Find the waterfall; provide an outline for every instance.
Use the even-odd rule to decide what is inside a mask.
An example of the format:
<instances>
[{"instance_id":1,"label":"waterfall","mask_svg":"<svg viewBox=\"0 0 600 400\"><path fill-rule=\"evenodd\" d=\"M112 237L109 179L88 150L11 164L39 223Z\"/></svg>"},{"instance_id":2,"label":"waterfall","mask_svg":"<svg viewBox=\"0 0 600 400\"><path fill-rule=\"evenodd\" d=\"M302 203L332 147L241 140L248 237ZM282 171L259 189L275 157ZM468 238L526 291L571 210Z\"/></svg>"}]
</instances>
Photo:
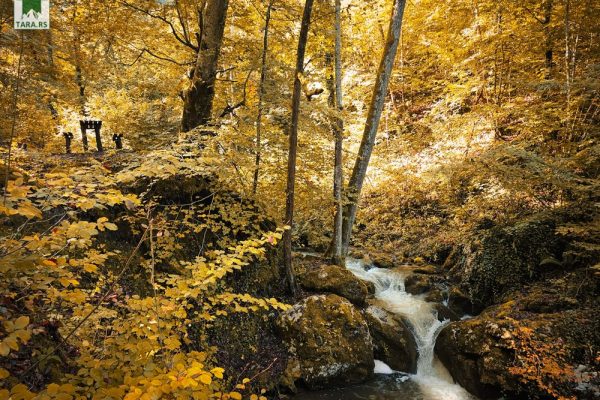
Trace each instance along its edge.
<instances>
[{"instance_id":1,"label":"waterfall","mask_svg":"<svg viewBox=\"0 0 600 400\"><path fill-rule=\"evenodd\" d=\"M418 384L423 396L423 400L458 400L475 399L459 385L454 383L449 373L439 360L435 357L434 350L436 339L442 328L451 321L446 320L442 322L437 319L437 311L433 308L433 304L425 301L423 296L415 296L405 291L405 280L410 271L392 270L370 267L359 260L349 258L346 262L347 269L360 278L372 282L375 286L375 298L379 300L384 308L391 312L402 316L410 323L419 353L416 374L410 376L410 379ZM378 370L383 370L380 364Z\"/></svg>"}]
</instances>

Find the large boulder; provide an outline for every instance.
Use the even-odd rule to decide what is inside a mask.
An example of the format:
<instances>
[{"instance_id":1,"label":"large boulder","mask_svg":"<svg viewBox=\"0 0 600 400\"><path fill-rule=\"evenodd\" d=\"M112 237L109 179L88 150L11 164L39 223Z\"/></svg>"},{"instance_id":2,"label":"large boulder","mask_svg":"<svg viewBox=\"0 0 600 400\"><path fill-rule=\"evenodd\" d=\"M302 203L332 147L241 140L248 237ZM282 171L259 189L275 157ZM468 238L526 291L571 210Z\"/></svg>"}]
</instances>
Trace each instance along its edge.
<instances>
[{"instance_id":1,"label":"large boulder","mask_svg":"<svg viewBox=\"0 0 600 400\"><path fill-rule=\"evenodd\" d=\"M486 305L491 305L499 302L506 293L526 283L538 280L548 270L544 260L555 259L560 261L565 245L564 240L555 232L556 224L555 218L540 216L508 226L498 226L491 228L454 251L445 264L450 270L450 276L468 290L470 297Z\"/></svg>"},{"instance_id":2,"label":"large boulder","mask_svg":"<svg viewBox=\"0 0 600 400\"><path fill-rule=\"evenodd\" d=\"M518 379L507 373L512 361L512 353L507 343L502 344L499 340L502 334L498 325L491 322L476 319L467 321L454 322L445 327L440 333L436 341L435 350L439 358L448 369L455 380L467 390L482 399L498 399L504 390L513 393L518 391Z\"/></svg>"},{"instance_id":3,"label":"large boulder","mask_svg":"<svg viewBox=\"0 0 600 400\"><path fill-rule=\"evenodd\" d=\"M407 277L405 281L405 290L409 293L415 295L419 295L430 291L435 288L436 284L442 282L443 278L437 275L417 273L413 273Z\"/></svg>"},{"instance_id":4,"label":"large boulder","mask_svg":"<svg viewBox=\"0 0 600 400\"><path fill-rule=\"evenodd\" d=\"M347 299L354 304L360 306L364 305L367 297L370 291L368 286L373 284L364 281L358 278L347 269L334 265L322 265L318 267L308 270L299 276L298 279L302 287L310 291L334 293Z\"/></svg>"},{"instance_id":5,"label":"large boulder","mask_svg":"<svg viewBox=\"0 0 600 400\"><path fill-rule=\"evenodd\" d=\"M461 316L466 314L471 315L475 315L480 313L484 308L482 304L477 300L475 300L467 295L457 287L452 287L448 292L448 307L455 313Z\"/></svg>"},{"instance_id":6,"label":"large boulder","mask_svg":"<svg viewBox=\"0 0 600 400\"><path fill-rule=\"evenodd\" d=\"M454 379L472 393L483 399L496 399L502 395L508 398L563 398L592 399L600 397L600 371L596 357L600 352L600 323L598 301L600 278L584 270L579 270L560 277L538 282L510 295L506 302L489 308L476 318L451 323L441 331L436 342L435 351Z\"/></svg>"},{"instance_id":7,"label":"large boulder","mask_svg":"<svg viewBox=\"0 0 600 400\"><path fill-rule=\"evenodd\" d=\"M432 305L433 309L436 311L438 320L442 322L446 320L452 321L452 322L460 320L461 318L459 315L445 305L438 303L436 303Z\"/></svg>"},{"instance_id":8,"label":"large boulder","mask_svg":"<svg viewBox=\"0 0 600 400\"><path fill-rule=\"evenodd\" d=\"M374 252L369 254L373 264L379 268L393 268L397 265L397 261L394 256L389 253L382 253Z\"/></svg>"},{"instance_id":9,"label":"large boulder","mask_svg":"<svg viewBox=\"0 0 600 400\"><path fill-rule=\"evenodd\" d=\"M408 324L400 317L391 313L384 309L374 305L370 305L364 312L373 340L375 358L384 362L390 366L393 370L411 373L416 373L418 352L416 343Z\"/></svg>"},{"instance_id":10,"label":"large boulder","mask_svg":"<svg viewBox=\"0 0 600 400\"><path fill-rule=\"evenodd\" d=\"M345 299L333 294L311 296L302 300L280 316L277 322L280 334L289 348L290 358L284 380L288 387L293 388L297 381L311 389L360 383L372 377L374 368L373 344L367 323L361 312Z\"/></svg>"}]
</instances>

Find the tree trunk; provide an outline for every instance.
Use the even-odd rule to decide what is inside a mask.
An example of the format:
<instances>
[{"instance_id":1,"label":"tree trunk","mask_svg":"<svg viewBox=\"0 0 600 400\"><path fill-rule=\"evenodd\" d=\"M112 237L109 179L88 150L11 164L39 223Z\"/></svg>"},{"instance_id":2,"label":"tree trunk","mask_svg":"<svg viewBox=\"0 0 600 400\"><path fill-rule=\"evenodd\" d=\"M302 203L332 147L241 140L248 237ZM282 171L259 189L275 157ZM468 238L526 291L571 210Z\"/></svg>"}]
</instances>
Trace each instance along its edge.
<instances>
[{"instance_id":1,"label":"tree trunk","mask_svg":"<svg viewBox=\"0 0 600 400\"><path fill-rule=\"evenodd\" d=\"M571 86L571 61L572 51L571 47L570 16L570 0L567 0L565 7L564 27L565 33L565 61L566 89L567 111L567 119L570 112Z\"/></svg>"},{"instance_id":2,"label":"tree trunk","mask_svg":"<svg viewBox=\"0 0 600 400\"><path fill-rule=\"evenodd\" d=\"M304 71L304 60L313 3L313 0L306 0L302 21L299 40L292 102L291 125L289 136L289 145L288 168L286 195L286 209L285 222L290 228L285 231L283 236L284 248L284 266L288 284L292 295L296 296L297 288L292 261L292 234L294 207L295 182L298 134L298 124L302 89L302 85L300 77Z\"/></svg>"},{"instance_id":3,"label":"tree trunk","mask_svg":"<svg viewBox=\"0 0 600 400\"><path fill-rule=\"evenodd\" d=\"M187 132L201 125L205 125L210 121L215 93L215 86L219 56L223 38L229 0L208 0L206 7L202 14L201 34L198 53L195 67L192 72L190 88L183 95L184 103L181 127L181 132Z\"/></svg>"},{"instance_id":4,"label":"tree trunk","mask_svg":"<svg viewBox=\"0 0 600 400\"><path fill-rule=\"evenodd\" d=\"M56 73L54 61L54 56L52 34L51 30L46 30L47 46L47 61L48 67L47 78L49 82L56 83ZM54 125L55 134L58 135L61 133L60 124L61 126L60 115L55 105L56 101L56 94L52 93L48 98L47 102L47 106L50 113L55 126Z\"/></svg>"},{"instance_id":5,"label":"tree trunk","mask_svg":"<svg viewBox=\"0 0 600 400\"><path fill-rule=\"evenodd\" d=\"M546 0L544 7L544 15L543 24L545 39L545 57L546 75L545 79L551 79L552 74L554 65L553 56L553 42L551 26L550 27L552 16L553 8L553 4L554 0Z\"/></svg>"},{"instance_id":6,"label":"tree trunk","mask_svg":"<svg viewBox=\"0 0 600 400\"><path fill-rule=\"evenodd\" d=\"M261 134L262 126L263 104L265 93L265 85L267 69L266 59L268 51L269 30L273 0L270 0L267 9L266 13L264 30L260 81L257 118L256 123L256 149L255 166L253 182L253 194L256 195L259 177L259 170L261 158Z\"/></svg>"},{"instance_id":7,"label":"tree trunk","mask_svg":"<svg viewBox=\"0 0 600 400\"><path fill-rule=\"evenodd\" d=\"M403 14L406 2L405 0L394 0L393 11L384 48L370 105L363 135L359 151L348 186L347 192L349 203L344 208L342 255L347 256L353 226L355 221L359 198L374 145L379 123L385 100L398 46Z\"/></svg>"},{"instance_id":8,"label":"tree trunk","mask_svg":"<svg viewBox=\"0 0 600 400\"><path fill-rule=\"evenodd\" d=\"M86 92L86 82L83 73L81 55L81 40L77 28L75 28L73 47L75 71L75 82L77 86L81 120L88 118ZM81 126L83 152L87 152L89 148L87 133L87 131ZM73 12L73 26L75 26L75 9Z\"/></svg>"},{"instance_id":9,"label":"tree trunk","mask_svg":"<svg viewBox=\"0 0 600 400\"><path fill-rule=\"evenodd\" d=\"M342 197L343 181L343 138L344 122L341 116L337 116L334 122L335 148L334 175L334 194L335 210L333 236L331 258L331 263L342 266L345 264L345 258L342 251L343 213L343 201ZM342 77L341 50L342 46L341 29L341 0L335 0L335 49L334 62L335 66L334 70L335 74L335 96L334 105L340 114L343 110Z\"/></svg>"}]
</instances>

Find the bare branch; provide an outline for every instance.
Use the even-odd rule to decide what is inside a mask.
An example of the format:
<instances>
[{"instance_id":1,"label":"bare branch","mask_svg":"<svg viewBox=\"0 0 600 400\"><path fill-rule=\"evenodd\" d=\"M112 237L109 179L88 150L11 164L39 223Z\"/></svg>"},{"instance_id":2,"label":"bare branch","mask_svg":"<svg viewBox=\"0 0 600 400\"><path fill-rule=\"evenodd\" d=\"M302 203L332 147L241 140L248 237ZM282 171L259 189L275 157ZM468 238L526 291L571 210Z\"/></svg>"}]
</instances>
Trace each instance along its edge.
<instances>
[{"instance_id":1,"label":"bare branch","mask_svg":"<svg viewBox=\"0 0 600 400\"><path fill-rule=\"evenodd\" d=\"M233 105L227 104L226 106L220 115L220 119L226 116L235 112L235 110L241 107L246 105L247 95L247 85L252 73L255 71L251 69L248 73L248 74L245 80L243 88L243 96L242 100L237 103Z\"/></svg>"},{"instance_id":2,"label":"bare branch","mask_svg":"<svg viewBox=\"0 0 600 400\"><path fill-rule=\"evenodd\" d=\"M175 0L175 7L179 21L180 24L182 28L183 34L183 36L186 42L191 43L187 27L184 19L182 16L181 11L179 7L179 1Z\"/></svg>"},{"instance_id":3,"label":"bare branch","mask_svg":"<svg viewBox=\"0 0 600 400\"><path fill-rule=\"evenodd\" d=\"M196 62L192 61L188 62L180 62L164 56L159 55L147 48L146 48L142 50L142 54L145 52L151 56L161 60L165 61L181 66L187 66L192 65Z\"/></svg>"},{"instance_id":4,"label":"bare branch","mask_svg":"<svg viewBox=\"0 0 600 400\"><path fill-rule=\"evenodd\" d=\"M523 7L533 18L537 20L540 24L545 25L547 22L537 16L535 12L527 7L528 6L523 6Z\"/></svg>"},{"instance_id":5,"label":"bare branch","mask_svg":"<svg viewBox=\"0 0 600 400\"><path fill-rule=\"evenodd\" d=\"M171 21L166 18L139 7L137 6L121 0L120 3L125 6L142 13L150 17L161 21L168 25L171 29L172 33L177 40L182 44L187 47L193 50L197 53L199 51L199 47L191 43L185 36L182 38Z\"/></svg>"}]
</instances>

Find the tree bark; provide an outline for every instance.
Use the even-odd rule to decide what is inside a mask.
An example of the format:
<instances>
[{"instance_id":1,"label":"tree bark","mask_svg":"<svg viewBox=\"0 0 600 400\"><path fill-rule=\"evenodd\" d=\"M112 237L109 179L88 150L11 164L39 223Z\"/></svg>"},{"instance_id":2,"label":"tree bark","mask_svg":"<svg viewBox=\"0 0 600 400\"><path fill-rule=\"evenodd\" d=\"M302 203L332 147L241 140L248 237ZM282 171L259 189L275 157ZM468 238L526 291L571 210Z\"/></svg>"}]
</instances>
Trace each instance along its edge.
<instances>
[{"instance_id":1,"label":"tree bark","mask_svg":"<svg viewBox=\"0 0 600 400\"><path fill-rule=\"evenodd\" d=\"M292 233L294 209L295 182L298 136L298 124L300 107L300 103L302 92L302 84L300 78L304 71L304 60L313 3L313 0L306 0L303 14L298 47L292 103L291 124L289 136L289 144L288 167L286 194L286 206L285 223L291 228L286 230L283 237L284 247L284 266L288 285L291 293L296 296L297 292L297 288L292 260Z\"/></svg>"},{"instance_id":2,"label":"tree bark","mask_svg":"<svg viewBox=\"0 0 600 400\"><path fill-rule=\"evenodd\" d=\"M334 186L333 190L334 194L335 210L331 260L332 264L343 266L345 263L345 258L342 252L343 212L343 138L344 122L341 116L338 115L335 119L334 124L335 146L334 177ZM340 114L343 110L342 75L341 52L342 47L341 28L341 0L335 0L335 51L334 58L335 94L334 105Z\"/></svg>"},{"instance_id":3,"label":"tree bark","mask_svg":"<svg viewBox=\"0 0 600 400\"><path fill-rule=\"evenodd\" d=\"M379 123L385 100L398 46L406 0L394 0L394 5L384 49L378 71L376 83L371 101L359 151L347 189L349 203L344 208L342 255L345 257L348 253L349 244L356 215L360 195L374 145Z\"/></svg>"},{"instance_id":4,"label":"tree bark","mask_svg":"<svg viewBox=\"0 0 600 400\"><path fill-rule=\"evenodd\" d=\"M554 65L553 56L553 45L551 23L553 8L553 4L554 0L546 0L544 7L544 18L542 22L544 31L545 39L545 57L546 75L545 79L551 79L552 74Z\"/></svg>"},{"instance_id":5,"label":"tree bark","mask_svg":"<svg viewBox=\"0 0 600 400\"><path fill-rule=\"evenodd\" d=\"M54 61L54 56L52 34L51 30L46 30L47 46L47 61L48 67L47 78L49 82L55 83L56 79L56 73ZM56 95L53 93L48 97L47 104L48 109L50 113L55 126L54 125L55 134L58 135L61 133L60 124L60 115L55 105L56 101Z\"/></svg>"},{"instance_id":6,"label":"tree bark","mask_svg":"<svg viewBox=\"0 0 600 400\"><path fill-rule=\"evenodd\" d=\"M201 34L199 40L199 48L195 66L192 72L190 88L183 94L184 103L181 127L181 132L187 132L201 125L205 125L210 121L215 93L215 86L218 63L224 32L229 0L209 0L201 16Z\"/></svg>"},{"instance_id":7,"label":"tree bark","mask_svg":"<svg viewBox=\"0 0 600 400\"><path fill-rule=\"evenodd\" d=\"M256 145L255 166L252 191L254 195L256 195L259 177L259 172L261 157L261 139L262 127L263 105L265 94L265 85L267 69L267 65L266 61L268 50L269 30L273 0L269 0L268 6L266 11L263 41L263 45L261 61L261 71L257 114L256 127Z\"/></svg>"},{"instance_id":8,"label":"tree bark","mask_svg":"<svg viewBox=\"0 0 600 400\"><path fill-rule=\"evenodd\" d=\"M566 79L565 83L566 87L567 119L570 112L571 93L572 77L571 59L572 57L571 36L571 4L570 0L566 0L565 9L564 23L565 39L565 73Z\"/></svg>"}]
</instances>

